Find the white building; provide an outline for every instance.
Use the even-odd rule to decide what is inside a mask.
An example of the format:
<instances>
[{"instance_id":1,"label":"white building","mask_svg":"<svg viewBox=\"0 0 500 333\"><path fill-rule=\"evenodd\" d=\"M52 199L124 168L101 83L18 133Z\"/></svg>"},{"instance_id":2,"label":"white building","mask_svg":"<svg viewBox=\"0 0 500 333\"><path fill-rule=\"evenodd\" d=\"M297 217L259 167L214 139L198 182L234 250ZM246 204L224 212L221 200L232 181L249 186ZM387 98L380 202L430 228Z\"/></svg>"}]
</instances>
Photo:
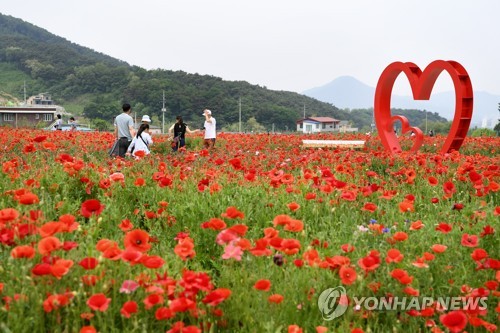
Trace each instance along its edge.
<instances>
[{"instance_id":1,"label":"white building","mask_svg":"<svg viewBox=\"0 0 500 333\"><path fill-rule=\"evenodd\" d=\"M339 130L339 126L340 120L328 117L308 117L301 119L296 122L297 126L297 132L310 133L334 132Z\"/></svg>"}]
</instances>

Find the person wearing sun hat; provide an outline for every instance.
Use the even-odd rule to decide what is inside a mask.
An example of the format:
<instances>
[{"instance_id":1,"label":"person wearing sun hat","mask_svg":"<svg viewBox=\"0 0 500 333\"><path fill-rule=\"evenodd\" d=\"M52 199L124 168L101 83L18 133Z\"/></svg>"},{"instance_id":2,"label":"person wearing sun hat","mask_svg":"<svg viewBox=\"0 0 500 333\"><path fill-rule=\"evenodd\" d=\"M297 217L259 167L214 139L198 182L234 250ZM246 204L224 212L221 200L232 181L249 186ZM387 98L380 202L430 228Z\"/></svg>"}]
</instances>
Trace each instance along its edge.
<instances>
[{"instance_id":1,"label":"person wearing sun hat","mask_svg":"<svg viewBox=\"0 0 500 333\"><path fill-rule=\"evenodd\" d=\"M213 116L212 118L212 113L210 109L206 109L202 112L205 117L204 128L205 128L204 143L204 147L209 150L212 150L214 146L216 138L216 120Z\"/></svg>"},{"instance_id":2,"label":"person wearing sun hat","mask_svg":"<svg viewBox=\"0 0 500 333\"><path fill-rule=\"evenodd\" d=\"M151 120L149 116L147 115L143 115L142 118L141 122L144 124L150 124L151 122Z\"/></svg>"}]
</instances>

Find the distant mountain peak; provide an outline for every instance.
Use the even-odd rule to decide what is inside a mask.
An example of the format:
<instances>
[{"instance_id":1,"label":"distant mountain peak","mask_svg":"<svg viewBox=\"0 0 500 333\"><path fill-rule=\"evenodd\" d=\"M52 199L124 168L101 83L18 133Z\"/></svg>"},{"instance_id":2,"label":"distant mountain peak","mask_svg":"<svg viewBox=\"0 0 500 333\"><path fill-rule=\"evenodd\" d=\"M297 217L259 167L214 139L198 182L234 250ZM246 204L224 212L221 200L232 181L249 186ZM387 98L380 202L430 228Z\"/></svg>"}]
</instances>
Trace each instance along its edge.
<instances>
[{"instance_id":1,"label":"distant mountain peak","mask_svg":"<svg viewBox=\"0 0 500 333\"><path fill-rule=\"evenodd\" d=\"M315 98L321 101L330 103L339 108L344 109L362 109L373 108L374 100L375 88L371 87L351 76L341 76L322 86L310 89L303 92L304 95ZM417 109L435 112L451 121L454 115L454 91L448 92L438 93L431 95L430 101L416 101L410 96L406 96L392 95L391 107L403 109ZM472 126L476 125L479 126L484 119L498 119L498 103L500 103L500 96L482 91L474 91L474 109L472 122Z\"/></svg>"}]
</instances>

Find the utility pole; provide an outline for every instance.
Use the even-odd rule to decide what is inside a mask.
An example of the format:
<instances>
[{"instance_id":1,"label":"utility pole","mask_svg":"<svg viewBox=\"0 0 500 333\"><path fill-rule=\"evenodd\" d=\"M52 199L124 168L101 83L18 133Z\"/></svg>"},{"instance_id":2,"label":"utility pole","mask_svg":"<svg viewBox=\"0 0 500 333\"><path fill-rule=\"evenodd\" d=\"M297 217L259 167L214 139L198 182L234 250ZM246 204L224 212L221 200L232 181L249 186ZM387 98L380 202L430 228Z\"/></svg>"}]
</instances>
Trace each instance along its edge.
<instances>
[{"instance_id":1,"label":"utility pole","mask_svg":"<svg viewBox=\"0 0 500 333\"><path fill-rule=\"evenodd\" d=\"M425 116L425 133L427 134L428 133L427 130L427 112L424 108Z\"/></svg>"},{"instance_id":2,"label":"utility pole","mask_svg":"<svg viewBox=\"0 0 500 333\"><path fill-rule=\"evenodd\" d=\"M162 134L164 134L164 126L165 118L164 120L165 116L164 118L166 112L165 103L165 98L164 89L163 92L163 96L162 100L163 102L161 112L162 110Z\"/></svg>"},{"instance_id":3,"label":"utility pole","mask_svg":"<svg viewBox=\"0 0 500 333\"><path fill-rule=\"evenodd\" d=\"M303 105L303 117L305 120L306 116L306 111L305 102Z\"/></svg>"},{"instance_id":4,"label":"utility pole","mask_svg":"<svg viewBox=\"0 0 500 333\"><path fill-rule=\"evenodd\" d=\"M239 97L239 133L241 133L241 97Z\"/></svg>"},{"instance_id":5,"label":"utility pole","mask_svg":"<svg viewBox=\"0 0 500 333\"><path fill-rule=\"evenodd\" d=\"M27 104L26 95L26 82L24 79L24 102L25 106Z\"/></svg>"}]
</instances>

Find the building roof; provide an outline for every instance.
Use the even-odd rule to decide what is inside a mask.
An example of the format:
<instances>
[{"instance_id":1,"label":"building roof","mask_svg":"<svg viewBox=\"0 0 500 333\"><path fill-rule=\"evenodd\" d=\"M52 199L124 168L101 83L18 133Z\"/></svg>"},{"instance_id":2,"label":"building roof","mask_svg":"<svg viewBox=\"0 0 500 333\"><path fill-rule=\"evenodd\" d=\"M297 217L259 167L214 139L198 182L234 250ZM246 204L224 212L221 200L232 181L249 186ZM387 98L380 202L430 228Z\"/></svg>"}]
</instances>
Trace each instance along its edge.
<instances>
[{"instance_id":1,"label":"building roof","mask_svg":"<svg viewBox=\"0 0 500 333\"><path fill-rule=\"evenodd\" d=\"M55 105L45 106L39 105L41 106L0 106L0 113L17 113L22 114L43 113L64 113L64 108Z\"/></svg>"},{"instance_id":2,"label":"building roof","mask_svg":"<svg viewBox=\"0 0 500 333\"><path fill-rule=\"evenodd\" d=\"M305 121L310 121L322 123L337 123L341 121L330 117L307 117L297 121L297 123L301 123Z\"/></svg>"}]
</instances>

